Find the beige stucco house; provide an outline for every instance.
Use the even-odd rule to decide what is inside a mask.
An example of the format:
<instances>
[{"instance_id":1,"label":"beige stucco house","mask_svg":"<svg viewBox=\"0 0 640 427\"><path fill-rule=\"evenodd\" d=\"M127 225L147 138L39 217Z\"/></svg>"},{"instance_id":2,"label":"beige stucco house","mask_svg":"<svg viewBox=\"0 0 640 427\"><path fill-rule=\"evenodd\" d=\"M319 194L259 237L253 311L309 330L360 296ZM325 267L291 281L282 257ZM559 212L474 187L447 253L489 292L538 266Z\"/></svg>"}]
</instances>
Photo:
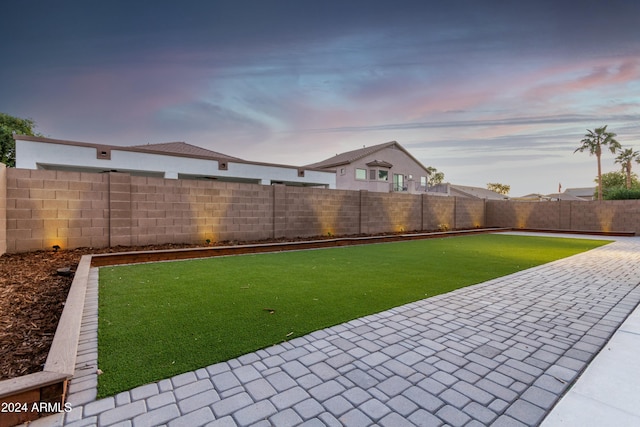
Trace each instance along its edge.
<instances>
[{"instance_id":1,"label":"beige stucco house","mask_svg":"<svg viewBox=\"0 0 640 427\"><path fill-rule=\"evenodd\" d=\"M417 160L403 147L395 141L371 146L339 154L325 160L305 166L305 167L336 172L336 189L365 190L379 192L400 192L417 193L427 191L427 184L429 173L426 167Z\"/></svg>"}]
</instances>

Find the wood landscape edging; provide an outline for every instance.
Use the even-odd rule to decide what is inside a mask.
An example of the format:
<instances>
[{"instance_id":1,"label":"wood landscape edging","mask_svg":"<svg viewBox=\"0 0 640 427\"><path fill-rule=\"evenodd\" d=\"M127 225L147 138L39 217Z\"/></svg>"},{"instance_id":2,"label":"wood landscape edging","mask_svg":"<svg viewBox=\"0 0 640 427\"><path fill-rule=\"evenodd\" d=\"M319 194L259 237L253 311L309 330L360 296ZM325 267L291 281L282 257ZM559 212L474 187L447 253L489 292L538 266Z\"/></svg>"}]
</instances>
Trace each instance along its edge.
<instances>
[{"instance_id":1,"label":"wood landscape edging","mask_svg":"<svg viewBox=\"0 0 640 427\"><path fill-rule=\"evenodd\" d=\"M57 413L63 411L69 381L73 376L74 372L88 277L91 261L91 255L85 255L80 260L55 333L43 371L11 379L0 381L0 402L5 405L8 412L3 412L0 427L8 427L34 420L52 413Z\"/></svg>"}]
</instances>

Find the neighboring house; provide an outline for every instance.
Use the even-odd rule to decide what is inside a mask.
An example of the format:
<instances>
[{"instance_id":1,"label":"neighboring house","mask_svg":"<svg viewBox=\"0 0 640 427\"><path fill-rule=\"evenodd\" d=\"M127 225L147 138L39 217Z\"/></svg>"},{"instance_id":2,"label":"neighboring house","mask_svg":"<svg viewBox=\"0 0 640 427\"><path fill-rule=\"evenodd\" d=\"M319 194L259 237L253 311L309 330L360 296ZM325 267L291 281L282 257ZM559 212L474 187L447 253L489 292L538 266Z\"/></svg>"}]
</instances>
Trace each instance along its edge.
<instances>
[{"instance_id":1,"label":"neighboring house","mask_svg":"<svg viewBox=\"0 0 640 427\"><path fill-rule=\"evenodd\" d=\"M510 200L519 201L534 201L538 202L551 201L586 201L585 199L574 196L569 194L565 191L564 193L554 193L545 195L536 193L529 194L521 197L513 198Z\"/></svg>"},{"instance_id":2,"label":"neighboring house","mask_svg":"<svg viewBox=\"0 0 640 427\"><path fill-rule=\"evenodd\" d=\"M586 187L584 188L567 188L564 193L581 199L589 201L594 200L594 195L597 187Z\"/></svg>"},{"instance_id":3,"label":"neighboring house","mask_svg":"<svg viewBox=\"0 0 640 427\"><path fill-rule=\"evenodd\" d=\"M465 197L493 200L504 200L509 199L509 196L484 188L480 187L465 186L459 185L450 185L450 193L452 196Z\"/></svg>"},{"instance_id":4,"label":"neighboring house","mask_svg":"<svg viewBox=\"0 0 640 427\"><path fill-rule=\"evenodd\" d=\"M546 195L546 198L551 201L587 201L587 199L582 198L576 196L569 193L565 192L561 193L554 193Z\"/></svg>"},{"instance_id":5,"label":"neighboring house","mask_svg":"<svg viewBox=\"0 0 640 427\"><path fill-rule=\"evenodd\" d=\"M428 193L432 195L439 195L472 198L495 200L505 200L510 198L507 196L485 188L479 187L456 185L448 183L442 183L429 187Z\"/></svg>"},{"instance_id":6,"label":"neighboring house","mask_svg":"<svg viewBox=\"0 0 640 427\"><path fill-rule=\"evenodd\" d=\"M533 193L518 197L513 197L512 200L517 201L547 201L546 196L540 193Z\"/></svg>"},{"instance_id":7,"label":"neighboring house","mask_svg":"<svg viewBox=\"0 0 640 427\"><path fill-rule=\"evenodd\" d=\"M284 165L248 161L182 142L174 142L123 147L119 146L60 140L33 136L13 135L16 142L16 168L90 172L126 172L132 175L160 177L170 179L211 179L220 181L254 183L266 185L277 184L331 188L336 188L336 178L334 173L323 170Z\"/></svg>"},{"instance_id":8,"label":"neighboring house","mask_svg":"<svg viewBox=\"0 0 640 427\"><path fill-rule=\"evenodd\" d=\"M320 162L307 165L309 168L335 171L337 189L357 190L365 190L379 192L390 192L395 191L413 193L423 192L427 191L428 170L396 141L389 142L339 154Z\"/></svg>"}]
</instances>

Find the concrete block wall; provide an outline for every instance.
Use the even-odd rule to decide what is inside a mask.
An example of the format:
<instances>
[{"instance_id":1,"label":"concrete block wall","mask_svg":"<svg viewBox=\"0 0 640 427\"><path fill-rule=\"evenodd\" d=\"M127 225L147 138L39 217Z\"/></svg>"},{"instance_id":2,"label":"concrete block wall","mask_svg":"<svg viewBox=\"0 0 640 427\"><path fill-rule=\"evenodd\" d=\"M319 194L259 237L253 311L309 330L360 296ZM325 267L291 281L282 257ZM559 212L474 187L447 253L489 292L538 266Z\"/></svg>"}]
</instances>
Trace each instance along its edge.
<instances>
[{"instance_id":1,"label":"concrete block wall","mask_svg":"<svg viewBox=\"0 0 640 427\"><path fill-rule=\"evenodd\" d=\"M0 165L0 252L19 252L51 248L55 244L64 248L173 243L200 243L230 240L240 241L332 235L370 234L386 232L471 228L482 226L600 231L634 231L640 234L640 201L570 202L526 202L492 201L452 197L294 187L279 185L269 186L211 181L181 180L132 176L122 173L99 174L6 168Z\"/></svg>"},{"instance_id":2,"label":"concrete block wall","mask_svg":"<svg viewBox=\"0 0 640 427\"><path fill-rule=\"evenodd\" d=\"M369 234L388 232L413 231L422 229L422 215L421 196L397 193L361 192L361 196L362 203L361 208L366 216L366 222L362 224L362 233Z\"/></svg>"},{"instance_id":3,"label":"concrete block wall","mask_svg":"<svg viewBox=\"0 0 640 427\"><path fill-rule=\"evenodd\" d=\"M463 228L467 229L474 228L479 228L485 224L485 201L483 200L457 197L455 199L455 217L454 228Z\"/></svg>"},{"instance_id":4,"label":"concrete block wall","mask_svg":"<svg viewBox=\"0 0 640 427\"><path fill-rule=\"evenodd\" d=\"M43 249L50 249L54 244L65 248L82 247L103 247L109 245L108 231L109 227L107 191L108 185L108 175L72 172L31 170L8 168L6 172L6 191L7 195L6 222L6 230L7 252L19 252Z\"/></svg>"},{"instance_id":5,"label":"concrete block wall","mask_svg":"<svg viewBox=\"0 0 640 427\"><path fill-rule=\"evenodd\" d=\"M421 229L428 230L439 230L468 228L477 228L485 225L485 201L480 199L474 199L459 197L448 197L427 195L423 195L423 224Z\"/></svg>"},{"instance_id":6,"label":"concrete block wall","mask_svg":"<svg viewBox=\"0 0 640 427\"><path fill-rule=\"evenodd\" d=\"M286 210L287 190L286 185L273 185L271 188L273 189L272 198L272 223L273 229L272 238L282 238L287 236L287 214Z\"/></svg>"},{"instance_id":7,"label":"concrete block wall","mask_svg":"<svg viewBox=\"0 0 640 427\"><path fill-rule=\"evenodd\" d=\"M109 233L109 246L130 246L132 243L132 203L131 199L132 195L132 178L129 174L123 173L108 173L108 191Z\"/></svg>"},{"instance_id":8,"label":"concrete block wall","mask_svg":"<svg viewBox=\"0 0 640 427\"><path fill-rule=\"evenodd\" d=\"M619 201L586 202L570 201L548 202L521 202L499 201L487 201L486 208L487 215L486 222L488 226L512 227L517 228L533 228L587 231L632 231L640 234L640 200L617 200Z\"/></svg>"},{"instance_id":9,"label":"concrete block wall","mask_svg":"<svg viewBox=\"0 0 640 427\"><path fill-rule=\"evenodd\" d=\"M7 237L6 233L7 229L6 225L7 197L6 185L7 181L6 174L7 176L7 172L6 166L2 163L0 163L0 255L6 253L7 249Z\"/></svg>"},{"instance_id":10,"label":"concrete block wall","mask_svg":"<svg viewBox=\"0 0 640 427\"><path fill-rule=\"evenodd\" d=\"M583 230L624 231L634 231L640 234L640 200L616 200L614 201L606 201L594 204L593 209L587 206L583 206L578 203L574 202L570 205L570 227Z\"/></svg>"},{"instance_id":11,"label":"concrete block wall","mask_svg":"<svg viewBox=\"0 0 640 427\"><path fill-rule=\"evenodd\" d=\"M272 237L274 232L273 217L274 190L270 187L253 184L243 184L212 181L176 180L146 177L131 177L131 211L132 219L130 231L132 245L171 243L205 243L207 239L212 241L235 240L258 240Z\"/></svg>"},{"instance_id":12,"label":"concrete block wall","mask_svg":"<svg viewBox=\"0 0 640 427\"><path fill-rule=\"evenodd\" d=\"M422 228L426 230L442 230L455 228L456 212L456 198L451 197L423 195L423 214L424 222Z\"/></svg>"},{"instance_id":13,"label":"concrete block wall","mask_svg":"<svg viewBox=\"0 0 640 427\"><path fill-rule=\"evenodd\" d=\"M286 230L282 235L289 238L328 235L335 235L356 234L360 233L360 193L356 191L336 190L317 188L291 187L284 187L285 199L278 202L285 203Z\"/></svg>"},{"instance_id":14,"label":"concrete block wall","mask_svg":"<svg viewBox=\"0 0 640 427\"><path fill-rule=\"evenodd\" d=\"M570 218L562 217L562 212L567 213L564 209L561 211L560 206L565 203L574 203L572 202L519 202L503 201L487 201L487 224L491 226L499 226L521 228L562 229ZM586 202L574 202L577 203L588 203Z\"/></svg>"}]
</instances>

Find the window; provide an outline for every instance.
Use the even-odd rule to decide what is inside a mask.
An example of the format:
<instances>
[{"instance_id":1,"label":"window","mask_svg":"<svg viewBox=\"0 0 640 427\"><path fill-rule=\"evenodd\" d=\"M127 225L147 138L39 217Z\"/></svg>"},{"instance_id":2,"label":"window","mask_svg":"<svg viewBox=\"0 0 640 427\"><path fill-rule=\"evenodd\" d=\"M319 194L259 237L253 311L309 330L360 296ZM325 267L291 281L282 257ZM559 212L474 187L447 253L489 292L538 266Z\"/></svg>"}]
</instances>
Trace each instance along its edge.
<instances>
[{"instance_id":1,"label":"window","mask_svg":"<svg viewBox=\"0 0 640 427\"><path fill-rule=\"evenodd\" d=\"M389 181L389 171L384 171L386 170L379 169L378 172L378 181Z\"/></svg>"},{"instance_id":2,"label":"window","mask_svg":"<svg viewBox=\"0 0 640 427\"><path fill-rule=\"evenodd\" d=\"M341 168L340 170L340 174L343 175L345 175L346 170L344 169L346 168Z\"/></svg>"},{"instance_id":3,"label":"window","mask_svg":"<svg viewBox=\"0 0 640 427\"><path fill-rule=\"evenodd\" d=\"M369 172L369 179L372 180L376 180L376 170L374 169L370 169Z\"/></svg>"},{"instance_id":4,"label":"window","mask_svg":"<svg viewBox=\"0 0 640 427\"><path fill-rule=\"evenodd\" d=\"M420 186L425 187L427 186L427 177L423 176L421 176L420 179Z\"/></svg>"},{"instance_id":5,"label":"window","mask_svg":"<svg viewBox=\"0 0 640 427\"><path fill-rule=\"evenodd\" d=\"M366 180L367 176L367 172L366 169L356 169L356 179L359 180Z\"/></svg>"}]
</instances>

